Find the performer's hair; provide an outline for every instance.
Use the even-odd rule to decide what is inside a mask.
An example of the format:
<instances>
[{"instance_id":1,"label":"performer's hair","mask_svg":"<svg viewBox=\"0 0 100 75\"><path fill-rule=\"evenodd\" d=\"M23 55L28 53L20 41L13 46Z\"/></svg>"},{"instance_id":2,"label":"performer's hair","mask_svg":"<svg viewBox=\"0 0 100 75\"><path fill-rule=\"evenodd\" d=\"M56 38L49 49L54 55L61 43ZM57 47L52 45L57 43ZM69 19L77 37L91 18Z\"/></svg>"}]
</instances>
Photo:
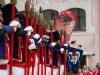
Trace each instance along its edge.
<instances>
[{"instance_id":1,"label":"performer's hair","mask_svg":"<svg viewBox=\"0 0 100 75\"><path fill-rule=\"evenodd\" d=\"M9 25L9 23L11 20L11 13L12 15L11 11L12 9L11 8L11 4L9 3L5 5L4 5L2 10L3 14L3 18L4 20L3 24L8 25ZM16 7L15 8L15 14L19 12L18 11Z\"/></svg>"}]
</instances>

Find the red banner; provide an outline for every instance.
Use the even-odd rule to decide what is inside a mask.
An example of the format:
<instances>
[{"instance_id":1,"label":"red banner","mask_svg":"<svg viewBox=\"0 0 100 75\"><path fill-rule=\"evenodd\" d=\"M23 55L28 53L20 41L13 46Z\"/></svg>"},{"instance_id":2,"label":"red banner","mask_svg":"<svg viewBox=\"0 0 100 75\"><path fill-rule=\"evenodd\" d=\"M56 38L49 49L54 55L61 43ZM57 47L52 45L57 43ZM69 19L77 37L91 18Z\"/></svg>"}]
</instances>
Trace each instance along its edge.
<instances>
[{"instance_id":1,"label":"red banner","mask_svg":"<svg viewBox=\"0 0 100 75\"><path fill-rule=\"evenodd\" d=\"M71 11L65 10L61 12L60 13L56 19L55 30L56 30L60 31L58 30L63 29L65 32L66 30L67 38L66 36L67 42L70 40L70 37L72 33L75 26L76 21L76 17L75 16Z\"/></svg>"}]
</instances>

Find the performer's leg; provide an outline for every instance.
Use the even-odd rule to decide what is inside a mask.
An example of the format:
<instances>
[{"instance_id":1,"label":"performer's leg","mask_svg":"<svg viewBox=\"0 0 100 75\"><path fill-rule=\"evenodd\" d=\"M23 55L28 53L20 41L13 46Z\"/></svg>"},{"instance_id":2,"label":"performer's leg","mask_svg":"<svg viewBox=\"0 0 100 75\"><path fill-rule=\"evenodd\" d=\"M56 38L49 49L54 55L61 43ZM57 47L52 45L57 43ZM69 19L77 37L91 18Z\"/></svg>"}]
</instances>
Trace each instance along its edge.
<instances>
[{"instance_id":1,"label":"performer's leg","mask_svg":"<svg viewBox=\"0 0 100 75\"><path fill-rule=\"evenodd\" d=\"M29 71L29 75L32 75L32 66L31 66Z\"/></svg>"},{"instance_id":2,"label":"performer's leg","mask_svg":"<svg viewBox=\"0 0 100 75\"><path fill-rule=\"evenodd\" d=\"M22 68L13 66L12 69L12 75L24 75L24 69Z\"/></svg>"},{"instance_id":3,"label":"performer's leg","mask_svg":"<svg viewBox=\"0 0 100 75\"><path fill-rule=\"evenodd\" d=\"M8 75L8 73L7 69L5 70L1 70L0 68L0 74L3 75Z\"/></svg>"},{"instance_id":4,"label":"performer's leg","mask_svg":"<svg viewBox=\"0 0 100 75\"><path fill-rule=\"evenodd\" d=\"M51 68L50 67L46 67L46 75L51 75Z\"/></svg>"},{"instance_id":5,"label":"performer's leg","mask_svg":"<svg viewBox=\"0 0 100 75\"><path fill-rule=\"evenodd\" d=\"M24 72L23 63L15 60L13 60L12 73L12 75L24 75Z\"/></svg>"},{"instance_id":6,"label":"performer's leg","mask_svg":"<svg viewBox=\"0 0 100 75\"><path fill-rule=\"evenodd\" d=\"M53 75L58 75L58 69L57 68L53 68Z\"/></svg>"},{"instance_id":7,"label":"performer's leg","mask_svg":"<svg viewBox=\"0 0 100 75\"><path fill-rule=\"evenodd\" d=\"M64 65L60 65L60 75L64 75Z\"/></svg>"},{"instance_id":8,"label":"performer's leg","mask_svg":"<svg viewBox=\"0 0 100 75\"><path fill-rule=\"evenodd\" d=\"M38 68L38 65L35 65L34 68L34 75L35 75L39 74L37 73L38 71L37 72Z\"/></svg>"}]
</instances>

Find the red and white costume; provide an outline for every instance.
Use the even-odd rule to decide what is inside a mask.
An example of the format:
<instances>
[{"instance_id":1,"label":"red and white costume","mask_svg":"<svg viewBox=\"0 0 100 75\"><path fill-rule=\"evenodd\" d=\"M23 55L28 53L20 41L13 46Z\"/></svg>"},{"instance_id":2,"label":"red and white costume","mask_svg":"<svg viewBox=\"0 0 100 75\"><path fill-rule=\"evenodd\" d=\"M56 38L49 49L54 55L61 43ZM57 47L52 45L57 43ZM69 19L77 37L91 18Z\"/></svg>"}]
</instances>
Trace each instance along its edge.
<instances>
[{"instance_id":1,"label":"red and white costume","mask_svg":"<svg viewBox=\"0 0 100 75\"><path fill-rule=\"evenodd\" d=\"M79 73L76 75L85 75L83 73Z\"/></svg>"}]
</instances>

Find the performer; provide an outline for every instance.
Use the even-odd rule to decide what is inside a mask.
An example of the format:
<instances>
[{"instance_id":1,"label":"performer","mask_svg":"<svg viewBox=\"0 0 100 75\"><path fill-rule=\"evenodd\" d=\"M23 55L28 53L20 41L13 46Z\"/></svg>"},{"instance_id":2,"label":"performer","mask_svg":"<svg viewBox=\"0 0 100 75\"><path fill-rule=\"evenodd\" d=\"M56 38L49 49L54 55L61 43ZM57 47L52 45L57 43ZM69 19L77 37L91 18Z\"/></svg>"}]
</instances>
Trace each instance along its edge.
<instances>
[{"instance_id":1,"label":"performer","mask_svg":"<svg viewBox=\"0 0 100 75\"><path fill-rule=\"evenodd\" d=\"M83 72L84 75L88 75L89 72L86 65L84 65Z\"/></svg>"},{"instance_id":2,"label":"performer","mask_svg":"<svg viewBox=\"0 0 100 75\"><path fill-rule=\"evenodd\" d=\"M38 46L40 46L42 41L42 40L39 34L34 34L36 35L33 35L31 39L28 39L32 42L29 46L28 49L31 51L35 50L33 51L37 52L35 54L35 59L30 58L32 59L31 60L32 64L34 64L34 75L37 75L37 69L38 65L37 67L38 63L38 60L37 51L36 51ZM32 67L31 69L31 75L32 73ZM33 60L34 62L34 63L32 62ZM35 60L36 61L34 61L34 60Z\"/></svg>"},{"instance_id":3,"label":"performer","mask_svg":"<svg viewBox=\"0 0 100 75\"><path fill-rule=\"evenodd\" d=\"M89 75L95 75L95 73L92 66L90 66Z\"/></svg>"},{"instance_id":4,"label":"performer","mask_svg":"<svg viewBox=\"0 0 100 75\"><path fill-rule=\"evenodd\" d=\"M100 75L100 63L97 63L96 66L97 71L96 71L95 75Z\"/></svg>"},{"instance_id":5,"label":"performer","mask_svg":"<svg viewBox=\"0 0 100 75\"><path fill-rule=\"evenodd\" d=\"M84 75L81 68L78 70L78 74L76 75Z\"/></svg>"},{"instance_id":6,"label":"performer","mask_svg":"<svg viewBox=\"0 0 100 75\"><path fill-rule=\"evenodd\" d=\"M13 61L12 74L15 75L24 75L24 61L21 60L25 58L22 58L26 56L22 56L24 55L24 42L25 44L24 38L26 35L29 36L31 35L31 32L33 32L33 28L30 26L29 26L24 29L21 28L22 26L25 22L25 18L22 14L18 13L18 11L16 7L15 8L15 19L13 20L21 22L22 24L19 26L14 34L14 46L13 57ZM10 22L11 18L11 4L6 4L8 5L5 5L3 9L4 14L3 18L4 16L5 20L4 23L7 24ZM8 19L6 18L8 15ZM22 54L23 52L23 55Z\"/></svg>"},{"instance_id":7,"label":"performer","mask_svg":"<svg viewBox=\"0 0 100 75\"><path fill-rule=\"evenodd\" d=\"M53 42L49 45L49 48L53 48L53 69L54 70L53 73L54 75L58 75L58 54L62 54L64 50L64 48L60 48L60 36L59 34L58 31L55 31L53 32L53 39L54 39L54 42ZM48 61L47 61L47 64L48 64ZM47 59L48 60L48 59Z\"/></svg>"},{"instance_id":8,"label":"performer","mask_svg":"<svg viewBox=\"0 0 100 75\"><path fill-rule=\"evenodd\" d=\"M7 25L3 25L3 20L2 13L3 15L1 8L0 9L0 34L1 32L0 37L0 47L1 45L0 52L0 73L4 75L5 75L9 74L7 72L7 65L9 61L9 40L8 33L16 32L17 27L19 26L19 22L15 21L12 21L9 26ZM6 70L1 70L4 69ZM15 24L12 24L13 23Z\"/></svg>"}]
</instances>

